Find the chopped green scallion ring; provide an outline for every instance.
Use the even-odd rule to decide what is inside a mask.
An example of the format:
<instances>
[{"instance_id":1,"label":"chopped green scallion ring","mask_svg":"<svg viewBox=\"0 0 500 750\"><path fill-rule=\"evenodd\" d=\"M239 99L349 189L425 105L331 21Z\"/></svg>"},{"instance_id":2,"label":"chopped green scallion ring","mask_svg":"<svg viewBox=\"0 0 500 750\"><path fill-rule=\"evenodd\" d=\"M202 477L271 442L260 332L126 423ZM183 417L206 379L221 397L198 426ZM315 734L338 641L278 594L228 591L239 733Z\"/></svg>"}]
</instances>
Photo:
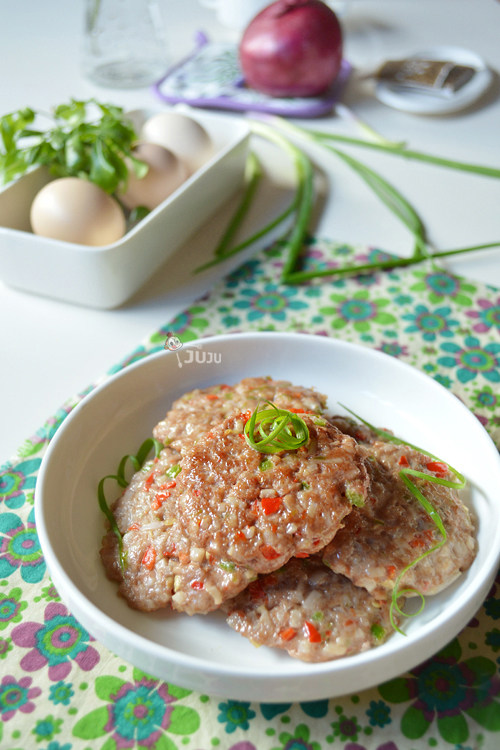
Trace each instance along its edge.
<instances>
[{"instance_id":1,"label":"chopped green scallion ring","mask_svg":"<svg viewBox=\"0 0 500 750\"><path fill-rule=\"evenodd\" d=\"M222 569L226 571L231 571L235 570L235 563L231 561L219 561L218 566Z\"/></svg>"},{"instance_id":2,"label":"chopped green scallion ring","mask_svg":"<svg viewBox=\"0 0 500 750\"><path fill-rule=\"evenodd\" d=\"M169 479L173 479L178 476L178 475L181 471L181 466L178 464L174 464L165 472L165 476L169 478Z\"/></svg>"},{"instance_id":3,"label":"chopped green scallion ring","mask_svg":"<svg viewBox=\"0 0 500 750\"><path fill-rule=\"evenodd\" d=\"M365 503L364 497L358 492L353 489L347 485L345 493L348 500L351 504L357 507L363 507Z\"/></svg>"},{"instance_id":4,"label":"chopped green scallion ring","mask_svg":"<svg viewBox=\"0 0 500 750\"><path fill-rule=\"evenodd\" d=\"M273 462L269 459L265 459L260 463L259 467L259 471L266 471L272 468L273 466Z\"/></svg>"},{"instance_id":5,"label":"chopped green scallion ring","mask_svg":"<svg viewBox=\"0 0 500 750\"><path fill-rule=\"evenodd\" d=\"M371 633L375 639L380 640L384 637L385 633L385 628L384 630L383 626L378 623L374 623L371 627Z\"/></svg>"}]
</instances>

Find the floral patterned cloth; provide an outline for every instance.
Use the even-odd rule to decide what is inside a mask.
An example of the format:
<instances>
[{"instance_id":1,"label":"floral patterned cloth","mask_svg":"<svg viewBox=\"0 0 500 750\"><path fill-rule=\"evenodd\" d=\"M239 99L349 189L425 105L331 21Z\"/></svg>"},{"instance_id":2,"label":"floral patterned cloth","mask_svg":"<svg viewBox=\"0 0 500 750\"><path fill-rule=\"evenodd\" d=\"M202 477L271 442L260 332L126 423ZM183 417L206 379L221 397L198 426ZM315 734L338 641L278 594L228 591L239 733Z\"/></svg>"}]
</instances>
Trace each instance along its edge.
<instances>
[{"instance_id":1,"label":"floral patterned cloth","mask_svg":"<svg viewBox=\"0 0 500 750\"><path fill-rule=\"evenodd\" d=\"M125 748L217 750L421 750L435 747L459 750L496 750L500 745L500 576L482 607L463 632L432 658L403 675L372 689L335 699L293 704L260 704L213 697L162 682L123 661L93 639L68 610L51 583L37 537L33 508L36 478L46 446L68 413L96 384L69 400L0 470L0 750L121 750ZM500 448L500 290L450 275L437 265L423 264L405 269L286 287L279 284L281 249L275 245L244 264L209 293L166 324L100 380L106 378L136 360L164 347L166 336L175 333L183 343L214 334L245 330L289 330L336 337L373 347L412 364L452 390L472 410ZM375 248L362 249L323 240L310 240L305 266L319 269L354 260L361 262L387 256Z\"/></svg>"}]
</instances>

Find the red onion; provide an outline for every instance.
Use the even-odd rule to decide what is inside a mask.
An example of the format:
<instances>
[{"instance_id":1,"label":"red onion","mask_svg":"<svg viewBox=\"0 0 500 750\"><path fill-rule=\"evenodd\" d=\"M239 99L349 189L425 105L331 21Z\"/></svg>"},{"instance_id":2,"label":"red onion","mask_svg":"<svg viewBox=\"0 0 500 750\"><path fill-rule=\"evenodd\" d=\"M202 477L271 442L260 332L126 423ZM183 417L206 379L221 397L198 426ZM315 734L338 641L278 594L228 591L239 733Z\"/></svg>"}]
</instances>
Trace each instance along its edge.
<instances>
[{"instance_id":1,"label":"red onion","mask_svg":"<svg viewBox=\"0 0 500 750\"><path fill-rule=\"evenodd\" d=\"M277 0L257 14L244 31L239 46L240 63L246 83L249 87L269 95L282 97L315 96L324 93L337 78L342 58L342 31L335 13L322 0Z\"/></svg>"}]
</instances>

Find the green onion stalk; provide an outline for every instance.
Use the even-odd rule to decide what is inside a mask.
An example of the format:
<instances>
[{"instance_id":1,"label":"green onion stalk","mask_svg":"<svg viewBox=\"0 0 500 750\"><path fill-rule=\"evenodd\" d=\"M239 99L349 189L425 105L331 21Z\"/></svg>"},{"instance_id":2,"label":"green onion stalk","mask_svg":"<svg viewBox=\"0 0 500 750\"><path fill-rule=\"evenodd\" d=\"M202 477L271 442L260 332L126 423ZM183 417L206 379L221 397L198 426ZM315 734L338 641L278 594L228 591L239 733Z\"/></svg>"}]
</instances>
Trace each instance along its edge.
<instances>
[{"instance_id":1,"label":"green onion stalk","mask_svg":"<svg viewBox=\"0 0 500 750\"><path fill-rule=\"evenodd\" d=\"M356 120L363 131L369 134L369 138L358 138L301 127L277 116L249 120L253 134L276 144L290 157L295 167L296 185L293 200L284 212L245 240L235 245L230 246L254 200L261 174L257 159L253 151L249 156L247 185L240 203L211 260L196 270L201 271L228 259L267 235L292 214L294 218L293 228L285 233L281 240L285 251L285 259L281 274L281 281L286 284L296 284L327 276L342 276L409 266L426 260L435 261L442 258L485 250L500 246L500 242L494 241L456 249L438 250L430 248L423 220L407 199L378 172L338 147L342 145L373 149L392 155L437 166L496 179L500 179L500 168L448 159L408 148L405 143L394 143L384 138L360 121ZM347 165L412 234L414 243L413 255L406 258L394 258L363 264L354 264L332 269L306 271L298 269L300 254L308 234L314 203L314 166L308 155L292 141L289 137L321 146Z\"/></svg>"},{"instance_id":2,"label":"green onion stalk","mask_svg":"<svg viewBox=\"0 0 500 750\"><path fill-rule=\"evenodd\" d=\"M278 146L291 160L295 170L296 186L293 198L288 207L272 221L243 241L230 248L230 243L239 229L253 202L262 174L260 164L254 152L250 152L247 163L245 188L240 202L215 250L213 259L197 268L195 272L200 272L220 263L239 253L281 225L292 215L296 215L293 228L285 232L282 238L286 244L288 255L285 272L290 272L302 248L310 220L314 203L314 169L311 161L305 153L275 129L263 123L257 121L252 124L252 132Z\"/></svg>"}]
</instances>

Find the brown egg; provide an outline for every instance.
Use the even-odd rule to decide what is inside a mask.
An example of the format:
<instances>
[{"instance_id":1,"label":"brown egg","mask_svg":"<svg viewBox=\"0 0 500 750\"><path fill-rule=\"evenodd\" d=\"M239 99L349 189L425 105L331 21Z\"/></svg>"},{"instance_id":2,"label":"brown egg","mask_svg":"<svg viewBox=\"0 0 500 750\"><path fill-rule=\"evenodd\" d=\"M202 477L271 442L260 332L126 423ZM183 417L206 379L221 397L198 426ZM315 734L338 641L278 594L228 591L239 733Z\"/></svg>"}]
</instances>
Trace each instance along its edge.
<instances>
[{"instance_id":1,"label":"brown egg","mask_svg":"<svg viewBox=\"0 0 500 750\"><path fill-rule=\"evenodd\" d=\"M134 149L134 156L148 165L148 170L145 176L141 178L137 178L130 167L126 192L119 194L119 198L127 208L132 209L142 205L150 210L154 209L174 192L188 178L188 171L184 164L174 153L160 145L151 143L140 143Z\"/></svg>"},{"instance_id":2,"label":"brown egg","mask_svg":"<svg viewBox=\"0 0 500 750\"><path fill-rule=\"evenodd\" d=\"M110 244L120 239L125 234L126 226L124 213L117 201L99 187L87 180L74 177L65 177L54 180L43 187L36 195L31 205L30 216L32 231L38 235L68 242L92 246L101 246Z\"/></svg>"},{"instance_id":3,"label":"brown egg","mask_svg":"<svg viewBox=\"0 0 500 750\"><path fill-rule=\"evenodd\" d=\"M148 119L143 125L140 136L142 141L160 144L174 152L187 166L191 174L201 167L214 153L214 147L210 137L204 127L194 119L184 114L177 112L161 112Z\"/></svg>"}]
</instances>

